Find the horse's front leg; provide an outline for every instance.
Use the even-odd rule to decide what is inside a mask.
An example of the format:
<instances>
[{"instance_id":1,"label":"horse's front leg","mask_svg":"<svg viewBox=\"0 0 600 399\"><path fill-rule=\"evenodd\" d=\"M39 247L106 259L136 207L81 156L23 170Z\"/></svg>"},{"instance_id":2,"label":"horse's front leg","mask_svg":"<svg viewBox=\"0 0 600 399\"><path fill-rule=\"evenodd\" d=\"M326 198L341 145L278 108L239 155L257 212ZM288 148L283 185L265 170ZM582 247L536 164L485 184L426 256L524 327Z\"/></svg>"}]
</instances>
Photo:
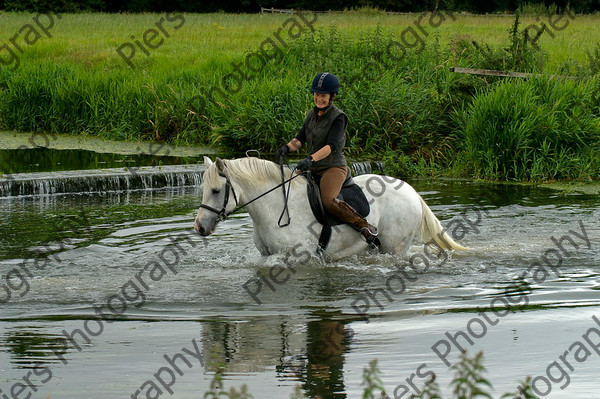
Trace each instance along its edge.
<instances>
[{"instance_id":1,"label":"horse's front leg","mask_svg":"<svg viewBox=\"0 0 600 399\"><path fill-rule=\"evenodd\" d=\"M272 254L270 254L267 246L260 235L260 234L256 228L255 228L253 232L253 237L255 245L261 255L266 256L268 256Z\"/></svg>"}]
</instances>

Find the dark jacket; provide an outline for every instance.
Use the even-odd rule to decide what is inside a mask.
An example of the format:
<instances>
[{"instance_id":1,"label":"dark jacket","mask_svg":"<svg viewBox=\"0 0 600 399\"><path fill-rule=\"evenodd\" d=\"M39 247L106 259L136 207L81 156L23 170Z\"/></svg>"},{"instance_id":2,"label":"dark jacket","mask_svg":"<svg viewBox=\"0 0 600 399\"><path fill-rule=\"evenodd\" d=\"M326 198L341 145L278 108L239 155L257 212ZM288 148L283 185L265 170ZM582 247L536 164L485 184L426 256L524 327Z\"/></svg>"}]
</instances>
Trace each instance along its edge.
<instances>
[{"instance_id":1,"label":"dark jacket","mask_svg":"<svg viewBox=\"0 0 600 399\"><path fill-rule=\"evenodd\" d=\"M332 103L320 117L317 117L318 110L316 107L309 111L302 127L296 138L304 145L305 141L308 147L309 154L313 154L329 143L332 150L331 154L325 158L319 161L315 161L311 169L315 171L321 171L331 167L342 166L346 166L346 160L343 154L343 150L346 142L346 130L348 117Z\"/></svg>"}]
</instances>

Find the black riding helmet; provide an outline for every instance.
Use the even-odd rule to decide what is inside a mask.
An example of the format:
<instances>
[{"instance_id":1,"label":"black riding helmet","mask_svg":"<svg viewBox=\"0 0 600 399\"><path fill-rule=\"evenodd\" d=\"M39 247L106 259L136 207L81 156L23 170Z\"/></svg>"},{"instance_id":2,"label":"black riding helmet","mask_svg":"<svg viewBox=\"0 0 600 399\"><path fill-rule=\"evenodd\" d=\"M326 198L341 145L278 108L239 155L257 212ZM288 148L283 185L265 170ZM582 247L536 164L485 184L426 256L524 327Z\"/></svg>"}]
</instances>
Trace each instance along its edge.
<instances>
[{"instance_id":1,"label":"black riding helmet","mask_svg":"<svg viewBox=\"0 0 600 399\"><path fill-rule=\"evenodd\" d=\"M339 89L340 83L338 78L334 75L327 72L317 74L313 80L312 85L310 90L313 94L314 92L321 93L328 93L337 95L339 93Z\"/></svg>"}]
</instances>

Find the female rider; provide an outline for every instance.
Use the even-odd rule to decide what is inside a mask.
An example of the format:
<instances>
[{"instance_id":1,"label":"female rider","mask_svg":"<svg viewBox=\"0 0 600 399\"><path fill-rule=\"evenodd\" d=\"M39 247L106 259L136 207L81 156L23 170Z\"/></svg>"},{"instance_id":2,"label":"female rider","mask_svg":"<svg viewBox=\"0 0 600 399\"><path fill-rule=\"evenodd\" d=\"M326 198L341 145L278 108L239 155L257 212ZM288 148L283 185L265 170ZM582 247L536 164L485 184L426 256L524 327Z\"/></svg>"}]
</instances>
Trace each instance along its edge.
<instances>
[{"instance_id":1,"label":"female rider","mask_svg":"<svg viewBox=\"0 0 600 399\"><path fill-rule=\"evenodd\" d=\"M360 232L369 244L373 243L377 235L377 229L366 221L357 211L344 201L336 199L347 176L348 170L343 152L346 140L347 116L332 103L339 92L339 79L334 75L326 72L317 74L310 89L313 94L315 106L308 114L297 136L288 143L281 146L277 152L277 159L301 148L303 144L307 142L309 156L298 163L297 170L304 171L309 170L320 177L320 190L323 206L326 211Z\"/></svg>"}]
</instances>

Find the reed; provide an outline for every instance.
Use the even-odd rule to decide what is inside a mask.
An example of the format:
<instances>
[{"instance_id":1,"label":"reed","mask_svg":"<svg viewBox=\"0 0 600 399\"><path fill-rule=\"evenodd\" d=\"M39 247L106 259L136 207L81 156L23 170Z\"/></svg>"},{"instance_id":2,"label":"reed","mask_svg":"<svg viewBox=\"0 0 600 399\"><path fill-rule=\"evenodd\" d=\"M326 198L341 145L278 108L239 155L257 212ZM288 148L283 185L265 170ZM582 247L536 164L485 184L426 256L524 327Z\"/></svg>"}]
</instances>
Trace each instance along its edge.
<instances>
[{"instance_id":1,"label":"reed","mask_svg":"<svg viewBox=\"0 0 600 399\"><path fill-rule=\"evenodd\" d=\"M579 179L598 175L599 170L600 130L600 98L597 94L600 82L597 78L579 82L540 78L523 81L505 81L499 84L491 91L478 95L463 116L464 127L461 131L464 147L460 156L465 158L472 174L478 177L492 179L540 180Z\"/></svg>"}]
</instances>

